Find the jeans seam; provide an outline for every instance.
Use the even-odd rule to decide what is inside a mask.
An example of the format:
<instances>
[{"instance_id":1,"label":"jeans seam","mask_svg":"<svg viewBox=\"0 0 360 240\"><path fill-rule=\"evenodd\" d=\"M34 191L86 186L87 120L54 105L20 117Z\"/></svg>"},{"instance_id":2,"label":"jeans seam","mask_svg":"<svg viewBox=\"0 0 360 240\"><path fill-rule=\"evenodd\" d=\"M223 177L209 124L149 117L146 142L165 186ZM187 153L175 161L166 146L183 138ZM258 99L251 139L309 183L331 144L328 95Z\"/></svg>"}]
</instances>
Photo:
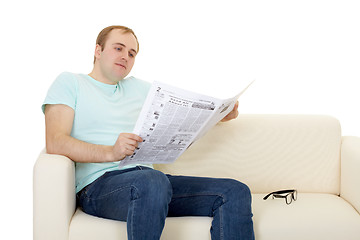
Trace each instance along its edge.
<instances>
[{"instance_id":1,"label":"jeans seam","mask_svg":"<svg viewBox=\"0 0 360 240\"><path fill-rule=\"evenodd\" d=\"M220 236L219 236L221 240L224 240L224 236L223 225L223 219L222 206L220 206L219 209L219 215L220 221L219 219L220 225Z\"/></svg>"},{"instance_id":2,"label":"jeans seam","mask_svg":"<svg viewBox=\"0 0 360 240\"><path fill-rule=\"evenodd\" d=\"M134 225L133 227L134 221L135 209L136 203L135 205L134 199L132 202L133 206L131 207L133 207L132 211L131 220L131 239L134 239ZM130 211L130 210L131 209L127 210Z\"/></svg>"},{"instance_id":3,"label":"jeans seam","mask_svg":"<svg viewBox=\"0 0 360 240\"><path fill-rule=\"evenodd\" d=\"M224 194L222 194L211 192L204 192L202 193L192 194L188 194L174 195L173 194L172 199L179 198L191 197L204 196L215 196L222 197L224 199L226 198L222 195Z\"/></svg>"},{"instance_id":4,"label":"jeans seam","mask_svg":"<svg viewBox=\"0 0 360 240\"><path fill-rule=\"evenodd\" d=\"M87 192L84 192L84 195L85 193L87 199L92 200L99 200L108 196L119 191L124 189L134 187L130 185L128 186L124 186L117 188L114 190L105 194L95 198L88 196Z\"/></svg>"},{"instance_id":5,"label":"jeans seam","mask_svg":"<svg viewBox=\"0 0 360 240\"><path fill-rule=\"evenodd\" d=\"M136 196L136 198L132 196L131 202L133 205L132 213L131 218L131 233L128 234L131 234L131 238L129 239L133 240L134 238L134 221L135 215L136 209L135 211L136 206L136 202L135 201L140 197ZM136 190L137 193L138 191L138 189L134 186L130 185L130 187ZM129 209L128 211L130 211Z\"/></svg>"}]
</instances>

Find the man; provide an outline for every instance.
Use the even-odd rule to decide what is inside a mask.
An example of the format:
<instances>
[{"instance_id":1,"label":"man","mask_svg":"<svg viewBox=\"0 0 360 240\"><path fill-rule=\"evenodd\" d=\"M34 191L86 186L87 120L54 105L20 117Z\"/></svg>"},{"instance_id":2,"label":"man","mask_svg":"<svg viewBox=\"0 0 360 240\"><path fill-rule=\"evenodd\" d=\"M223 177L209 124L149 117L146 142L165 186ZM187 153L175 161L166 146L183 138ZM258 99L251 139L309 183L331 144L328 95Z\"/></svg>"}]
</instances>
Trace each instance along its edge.
<instances>
[{"instance_id":1,"label":"man","mask_svg":"<svg viewBox=\"0 0 360 240\"><path fill-rule=\"evenodd\" d=\"M231 179L219 179L166 175L153 169L151 165L126 166L122 169L118 169L118 163L127 156L132 155L141 138L131 133L151 84L132 77L126 78L133 66L139 49L138 39L131 29L121 26L110 26L100 31L96 44L93 70L89 75L82 74L62 73L51 86L42 107L45 114L46 132L46 148L48 153L65 155L76 163L76 188L78 204L86 213L100 217L127 222L128 239L160 239L166 216L213 216L211 231L212 240L254 239L251 206L251 197L249 188L244 184ZM221 121L226 121L236 118L238 114L237 106Z\"/></svg>"}]
</instances>

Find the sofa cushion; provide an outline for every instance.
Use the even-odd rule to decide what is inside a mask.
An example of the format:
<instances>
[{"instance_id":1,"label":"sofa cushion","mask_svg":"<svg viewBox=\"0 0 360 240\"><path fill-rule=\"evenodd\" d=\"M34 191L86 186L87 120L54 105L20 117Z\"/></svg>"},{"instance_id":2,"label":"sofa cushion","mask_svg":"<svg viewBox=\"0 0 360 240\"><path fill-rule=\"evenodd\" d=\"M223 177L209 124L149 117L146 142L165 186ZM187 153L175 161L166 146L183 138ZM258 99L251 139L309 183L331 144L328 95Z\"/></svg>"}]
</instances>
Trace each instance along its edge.
<instances>
[{"instance_id":1,"label":"sofa cushion","mask_svg":"<svg viewBox=\"0 0 360 240\"><path fill-rule=\"evenodd\" d=\"M257 240L271 240L275 239L280 240L317 240L321 239L334 240L346 239L347 240L357 240L360 235L360 220L359 216L352 206L343 199L337 196L329 194L314 194L298 193L298 200L286 206L284 199L269 199L265 201L262 199L265 194L253 194L253 218L256 237ZM118 221L104 219L88 215L77 209L70 226L70 240L96 240L100 239L113 240L127 239L126 228L126 223ZM187 240L210 239L210 230L212 218L206 217L172 217L166 219L166 224L161 239L166 240Z\"/></svg>"},{"instance_id":2,"label":"sofa cushion","mask_svg":"<svg viewBox=\"0 0 360 240\"><path fill-rule=\"evenodd\" d=\"M299 193L297 200L289 205L286 205L284 199L273 199L269 198L265 201L262 199L266 194L253 194L253 200L254 226L257 240L289 240L287 239L296 240L343 240L358 240L360 235L360 217L353 207L343 199L335 195L329 194L313 194Z\"/></svg>"},{"instance_id":3,"label":"sofa cushion","mask_svg":"<svg viewBox=\"0 0 360 240\"><path fill-rule=\"evenodd\" d=\"M202 138L196 142L178 159L172 164L155 165L156 168L166 173L174 174L219 177L227 177L237 179L247 184L253 193L271 192L280 189L296 189L300 192L313 192L339 194L340 178L340 154L341 134L339 120L328 116L308 115L240 115L237 119L224 123L219 123Z\"/></svg>"},{"instance_id":4,"label":"sofa cushion","mask_svg":"<svg viewBox=\"0 0 360 240\"><path fill-rule=\"evenodd\" d=\"M86 214L79 209L78 208L73 217L70 227L69 236L69 240L97 240L101 239L112 240L127 240L126 222L115 221L96 217ZM208 217L167 217L161 239L178 240L187 240L210 239L210 230L212 218Z\"/></svg>"}]
</instances>

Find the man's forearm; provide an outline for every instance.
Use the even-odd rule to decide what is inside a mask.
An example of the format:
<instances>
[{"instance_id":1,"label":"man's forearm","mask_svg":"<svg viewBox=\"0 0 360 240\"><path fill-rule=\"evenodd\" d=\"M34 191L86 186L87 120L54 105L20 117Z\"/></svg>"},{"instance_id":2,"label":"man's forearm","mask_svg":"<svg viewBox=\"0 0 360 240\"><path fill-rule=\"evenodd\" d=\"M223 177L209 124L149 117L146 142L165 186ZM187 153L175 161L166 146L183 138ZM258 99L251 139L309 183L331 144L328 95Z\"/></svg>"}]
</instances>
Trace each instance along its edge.
<instances>
[{"instance_id":1,"label":"man's forearm","mask_svg":"<svg viewBox=\"0 0 360 240\"><path fill-rule=\"evenodd\" d=\"M57 154L66 156L76 162L83 162L81 163L90 162L96 163L105 162L110 162L115 161L112 152L112 146L99 145L88 143L82 141L66 135L59 135L54 137L51 139L46 139L46 145L47 153L52 154Z\"/></svg>"},{"instance_id":2,"label":"man's forearm","mask_svg":"<svg viewBox=\"0 0 360 240\"><path fill-rule=\"evenodd\" d=\"M143 140L138 136L131 133L120 133L117 140L113 146L98 145L89 143L76 139L70 135L72 130L75 113L73 109L65 105L58 104L54 105L47 105L45 111L46 135L46 148L48 153L53 154L57 154L66 156L76 162L91 162L96 163L120 161L126 157L132 155L138 145Z\"/></svg>"}]
</instances>

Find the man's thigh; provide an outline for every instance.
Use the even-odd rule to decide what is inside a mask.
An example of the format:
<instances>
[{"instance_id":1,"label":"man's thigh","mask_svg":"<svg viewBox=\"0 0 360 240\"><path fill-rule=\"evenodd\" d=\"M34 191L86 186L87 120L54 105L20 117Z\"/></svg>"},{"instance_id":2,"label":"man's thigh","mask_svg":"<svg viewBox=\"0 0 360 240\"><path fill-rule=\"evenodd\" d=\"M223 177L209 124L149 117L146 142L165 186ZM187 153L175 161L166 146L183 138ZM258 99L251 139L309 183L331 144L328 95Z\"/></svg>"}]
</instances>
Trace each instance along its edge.
<instances>
[{"instance_id":1,"label":"man's thigh","mask_svg":"<svg viewBox=\"0 0 360 240\"><path fill-rule=\"evenodd\" d=\"M170 201L168 216L207 216L212 217L215 209L221 205L226 197L226 193L231 190L232 186L238 182L231 179L224 179L200 177L176 176L167 175L172 185L173 194L171 202Z\"/></svg>"},{"instance_id":2,"label":"man's thigh","mask_svg":"<svg viewBox=\"0 0 360 240\"><path fill-rule=\"evenodd\" d=\"M131 201L137 199L141 196L143 196L153 188L155 194L164 187L163 181L167 179L165 175L158 171L152 169L140 167L135 167L137 168L116 171L108 172L96 180L82 191L79 197L79 203L83 210L89 214L101 217L117 220L126 221L128 215L128 211Z\"/></svg>"}]
</instances>

